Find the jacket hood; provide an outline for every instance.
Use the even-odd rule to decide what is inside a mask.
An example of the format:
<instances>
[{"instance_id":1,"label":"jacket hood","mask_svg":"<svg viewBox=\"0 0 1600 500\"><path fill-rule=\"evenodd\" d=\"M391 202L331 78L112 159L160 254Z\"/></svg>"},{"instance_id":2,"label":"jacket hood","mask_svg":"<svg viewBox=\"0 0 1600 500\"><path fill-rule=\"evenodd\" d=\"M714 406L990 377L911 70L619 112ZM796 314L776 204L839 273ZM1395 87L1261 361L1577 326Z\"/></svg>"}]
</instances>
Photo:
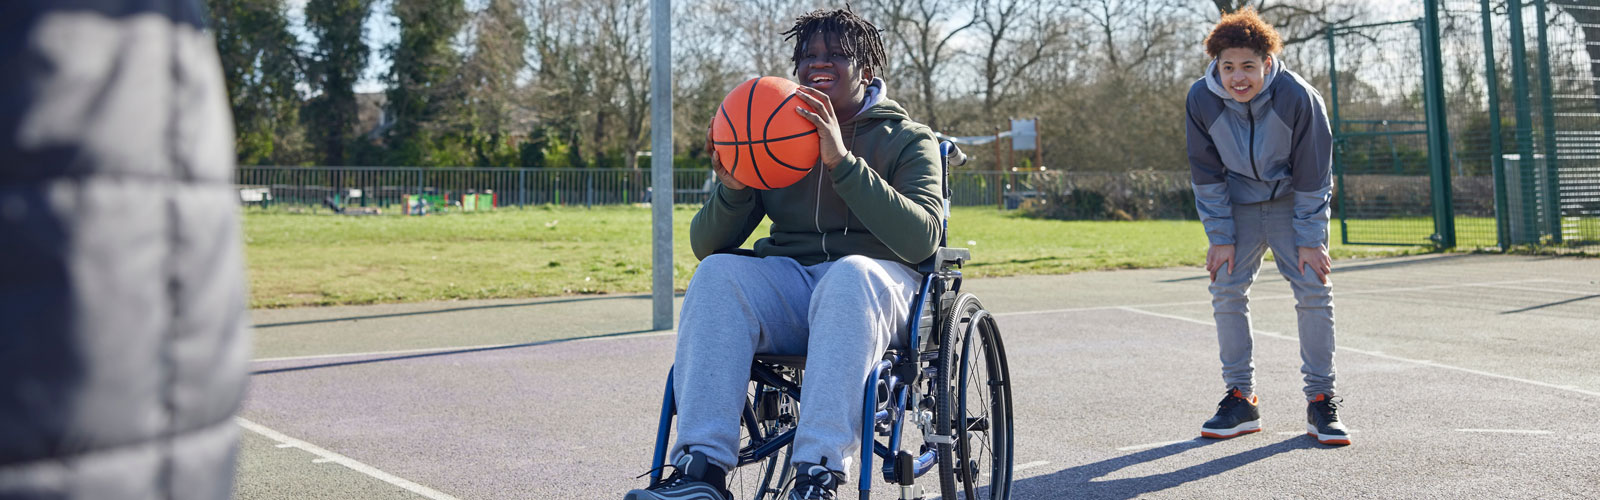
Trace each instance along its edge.
<instances>
[{"instance_id":1,"label":"jacket hood","mask_svg":"<svg viewBox=\"0 0 1600 500\"><path fill-rule=\"evenodd\" d=\"M910 120L908 112L895 101L888 99L885 81L880 78L874 78L867 88L862 110L855 116L843 122L848 123L871 119Z\"/></svg>"},{"instance_id":2,"label":"jacket hood","mask_svg":"<svg viewBox=\"0 0 1600 500\"><path fill-rule=\"evenodd\" d=\"M1220 76L1217 69L1217 60L1213 59L1207 66L1205 77L1207 88L1216 95L1223 98L1225 102L1236 103L1228 89L1220 80ZM1262 90L1251 102L1255 103L1263 96L1270 98L1271 92L1278 76L1287 69L1280 55L1272 57L1272 63L1263 79Z\"/></svg>"}]
</instances>

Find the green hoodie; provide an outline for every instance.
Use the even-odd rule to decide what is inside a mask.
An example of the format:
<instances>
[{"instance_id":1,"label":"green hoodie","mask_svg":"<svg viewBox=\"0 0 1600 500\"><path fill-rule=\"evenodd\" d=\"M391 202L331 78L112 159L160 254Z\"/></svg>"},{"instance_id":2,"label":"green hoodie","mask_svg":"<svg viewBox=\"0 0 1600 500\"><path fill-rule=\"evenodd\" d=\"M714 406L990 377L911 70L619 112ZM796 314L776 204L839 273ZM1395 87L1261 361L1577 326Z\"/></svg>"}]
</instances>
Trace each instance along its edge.
<instances>
[{"instance_id":1,"label":"green hoodie","mask_svg":"<svg viewBox=\"0 0 1600 500\"><path fill-rule=\"evenodd\" d=\"M942 234L941 166L937 140L929 128L911 120L904 109L892 100L885 98L841 124L841 136L849 153L830 171L820 164L793 186L770 190L734 190L719 184L691 223L690 241L696 257L702 260L715 252L737 247L749 237L764 216L772 218L771 234L753 244L756 255L789 257L808 266L854 254L915 265L934 253Z\"/></svg>"}]
</instances>

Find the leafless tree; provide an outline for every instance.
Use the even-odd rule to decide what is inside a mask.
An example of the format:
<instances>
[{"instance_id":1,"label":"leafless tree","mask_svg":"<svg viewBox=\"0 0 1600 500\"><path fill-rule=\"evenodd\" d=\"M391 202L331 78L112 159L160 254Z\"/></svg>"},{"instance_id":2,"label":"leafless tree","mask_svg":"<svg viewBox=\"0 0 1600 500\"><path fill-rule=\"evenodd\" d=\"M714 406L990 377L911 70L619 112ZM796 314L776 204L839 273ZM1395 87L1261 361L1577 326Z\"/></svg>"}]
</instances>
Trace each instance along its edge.
<instances>
[{"instance_id":1,"label":"leafless tree","mask_svg":"<svg viewBox=\"0 0 1600 500\"><path fill-rule=\"evenodd\" d=\"M951 45L953 39L978 22L974 15L965 24L953 25L946 22L959 10L974 9L974 3L951 0L875 0L869 3L875 18L869 18L885 30L885 39L890 58L903 61L898 68L909 72L916 92L902 102L934 130L939 130L939 90L950 86L943 84L945 66L956 54ZM903 75L896 74L896 80L904 80ZM897 68L885 68L892 72Z\"/></svg>"},{"instance_id":2,"label":"leafless tree","mask_svg":"<svg viewBox=\"0 0 1600 500\"><path fill-rule=\"evenodd\" d=\"M1050 56L1063 48L1074 27L1074 20L1065 17L1065 7L1059 2L1048 0L979 0L976 11L975 29L980 38L981 87L979 91L983 99L980 117L986 122L996 123L1002 106L1009 103L1023 84L1028 72L1047 60Z\"/></svg>"},{"instance_id":3,"label":"leafless tree","mask_svg":"<svg viewBox=\"0 0 1600 500\"><path fill-rule=\"evenodd\" d=\"M1282 33L1284 45L1294 45L1322 37L1328 26L1348 23L1361 15L1357 5L1349 0L1278 0L1270 2L1266 0L1212 0L1212 4L1216 7L1218 13L1231 13L1246 7L1253 7L1270 23Z\"/></svg>"}]
</instances>

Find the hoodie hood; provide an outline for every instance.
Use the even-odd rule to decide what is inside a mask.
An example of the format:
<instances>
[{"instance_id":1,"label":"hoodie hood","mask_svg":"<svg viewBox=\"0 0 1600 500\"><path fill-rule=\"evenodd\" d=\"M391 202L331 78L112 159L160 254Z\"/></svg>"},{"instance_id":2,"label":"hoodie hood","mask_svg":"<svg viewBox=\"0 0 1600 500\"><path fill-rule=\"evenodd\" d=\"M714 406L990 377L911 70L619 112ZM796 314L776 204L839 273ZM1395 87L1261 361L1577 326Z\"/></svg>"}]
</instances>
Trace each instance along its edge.
<instances>
[{"instance_id":1,"label":"hoodie hood","mask_svg":"<svg viewBox=\"0 0 1600 500\"><path fill-rule=\"evenodd\" d=\"M881 119L904 120L910 119L908 112L897 103L887 98L886 84L883 79L875 77L868 85L862 108L856 115L844 121L846 123L869 119Z\"/></svg>"},{"instance_id":2,"label":"hoodie hood","mask_svg":"<svg viewBox=\"0 0 1600 500\"><path fill-rule=\"evenodd\" d=\"M1270 98L1273 85L1281 73L1287 69L1283 62L1281 57L1273 57L1272 62L1263 79L1261 92L1249 102L1253 105L1266 101L1262 97ZM1226 102L1237 104L1244 104L1234 100L1226 85L1221 82L1217 67L1217 60L1213 59L1207 66L1205 80L1207 87L1211 92L1220 97Z\"/></svg>"}]
</instances>

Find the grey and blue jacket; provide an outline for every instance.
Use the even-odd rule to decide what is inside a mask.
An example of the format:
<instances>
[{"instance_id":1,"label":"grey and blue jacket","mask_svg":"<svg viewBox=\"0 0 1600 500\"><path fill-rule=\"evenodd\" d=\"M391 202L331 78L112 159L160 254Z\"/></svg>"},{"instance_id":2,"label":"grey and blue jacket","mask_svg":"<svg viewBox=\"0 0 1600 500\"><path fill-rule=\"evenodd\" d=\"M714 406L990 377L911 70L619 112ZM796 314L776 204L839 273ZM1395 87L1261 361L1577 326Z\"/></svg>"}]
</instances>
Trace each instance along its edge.
<instances>
[{"instance_id":1,"label":"grey and blue jacket","mask_svg":"<svg viewBox=\"0 0 1600 500\"><path fill-rule=\"evenodd\" d=\"M1235 101L1218 75L1215 60L1208 67L1205 76L1192 85L1187 97L1187 149L1197 209L1211 245L1234 244L1233 207L1293 196L1295 240L1298 247L1318 247L1327 244L1331 190L1332 136L1322 97L1308 82L1285 67L1281 60L1274 58L1259 94L1246 103Z\"/></svg>"}]
</instances>

